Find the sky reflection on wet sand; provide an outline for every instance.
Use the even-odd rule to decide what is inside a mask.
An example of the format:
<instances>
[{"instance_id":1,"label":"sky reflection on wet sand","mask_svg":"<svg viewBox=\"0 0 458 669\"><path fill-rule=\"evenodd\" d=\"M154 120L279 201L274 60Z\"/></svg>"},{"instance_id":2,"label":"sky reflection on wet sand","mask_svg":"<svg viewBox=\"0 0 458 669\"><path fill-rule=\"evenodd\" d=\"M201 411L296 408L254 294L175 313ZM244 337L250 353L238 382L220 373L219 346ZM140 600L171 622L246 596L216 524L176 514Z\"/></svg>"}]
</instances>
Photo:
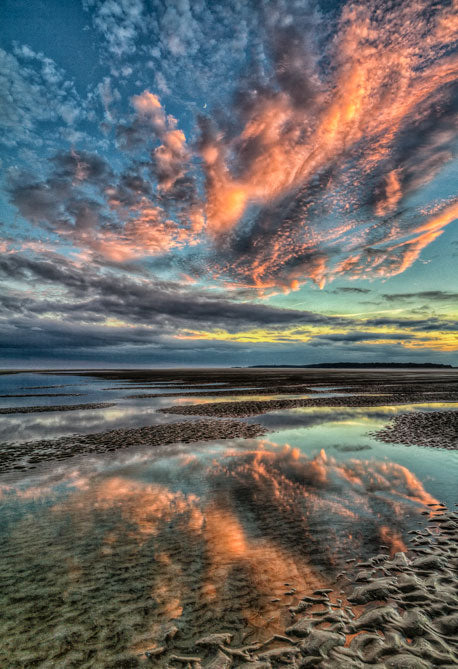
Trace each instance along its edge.
<instances>
[{"instance_id":1,"label":"sky reflection on wet sand","mask_svg":"<svg viewBox=\"0 0 458 669\"><path fill-rule=\"evenodd\" d=\"M455 452L379 443L369 435L402 411L457 408L454 404L427 403L382 407L315 407L273 412L245 420L264 424L270 431L267 438L228 440L153 448L130 448L105 455L89 455L40 466L31 474L11 474L0 477L0 520L1 605L8 614L0 624L0 635L9 641L7 651L12 662L66 660L80 666L91 660L104 667L115 661L124 661L158 644L168 622L180 629L178 645L184 651L199 636L212 631L231 630L242 644L242 632L250 632L250 640L281 632L289 619L288 607L317 588L332 585L336 575L356 555L360 560L382 551L393 553L405 549L408 531L421 525L433 502L455 503L458 460ZM130 399L119 398L117 406L102 410L2 417L3 433L15 426L17 440L27 434L57 435L66 431L94 432L94 428L146 424L169 416L155 413L157 408L175 402L189 402L189 397ZM106 380L86 389L90 394L108 386Z\"/></svg>"},{"instance_id":2,"label":"sky reflection on wet sand","mask_svg":"<svg viewBox=\"0 0 458 669\"><path fill-rule=\"evenodd\" d=\"M108 457L85 458L59 465L59 471L47 470L16 483L4 481L1 500L4 536L2 558L3 603L10 613L2 628L13 649L21 637L20 648L33 648L37 634L43 634L40 646L49 659L62 653L62 635L73 635L71 657L82 658L91 651L102 662L154 646L166 621L173 621L183 633L183 645L200 633L221 629L238 630L241 626L259 638L282 629L288 609L302 595L329 584L348 558L365 556L384 549L394 552L403 548L407 531L422 521L421 512L437 499L428 486L407 467L364 452L331 455L323 449L282 444L281 432L267 439L235 440L154 453L131 450ZM20 576L22 585L19 599L15 583ZM295 431L305 438L310 428ZM292 585L297 593L286 594Z\"/></svg>"}]
</instances>

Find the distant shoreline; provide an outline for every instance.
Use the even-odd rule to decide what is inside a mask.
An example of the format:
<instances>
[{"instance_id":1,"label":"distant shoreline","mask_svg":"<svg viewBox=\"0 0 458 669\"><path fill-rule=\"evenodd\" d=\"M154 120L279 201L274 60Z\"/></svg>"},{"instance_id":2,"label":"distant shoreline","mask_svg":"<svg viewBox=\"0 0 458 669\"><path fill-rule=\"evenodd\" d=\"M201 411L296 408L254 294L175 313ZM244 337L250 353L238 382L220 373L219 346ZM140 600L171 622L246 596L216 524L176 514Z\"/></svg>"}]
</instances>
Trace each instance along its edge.
<instances>
[{"instance_id":1,"label":"distant shoreline","mask_svg":"<svg viewBox=\"0 0 458 669\"><path fill-rule=\"evenodd\" d=\"M76 375L114 373L112 372L129 373L150 373L165 374L169 372L176 372L197 373L207 370L214 372L221 371L259 369L326 369L330 370L349 369L394 369L419 370L423 369L456 370L458 367L450 364L435 363L353 363L336 362L332 363L302 364L304 365L280 364L238 365L226 366L215 365L201 366L179 366L149 367L145 366L131 367L71 367L15 368L0 368L0 376L23 373L50 374L60 375L72 373Z\"/></svg>"},{"instance_id":2,"label":"distant shoreline","mask_svg":"<svg viewBox=\"0 0 458 669\"><path fill-rule=\"evenodd\" d=\"M272 365L253 365L246 367L250 369L255 368L313 368L317 369L321 368L334 369L346 368L351 369L394 368L401 369L406 368L423 369L421 368L432 369L457 369L450 364L432 363L347 363L341 362L339 363L330 363L310 364L298 365L278 364Z\"/></svg>"}]
</instances>

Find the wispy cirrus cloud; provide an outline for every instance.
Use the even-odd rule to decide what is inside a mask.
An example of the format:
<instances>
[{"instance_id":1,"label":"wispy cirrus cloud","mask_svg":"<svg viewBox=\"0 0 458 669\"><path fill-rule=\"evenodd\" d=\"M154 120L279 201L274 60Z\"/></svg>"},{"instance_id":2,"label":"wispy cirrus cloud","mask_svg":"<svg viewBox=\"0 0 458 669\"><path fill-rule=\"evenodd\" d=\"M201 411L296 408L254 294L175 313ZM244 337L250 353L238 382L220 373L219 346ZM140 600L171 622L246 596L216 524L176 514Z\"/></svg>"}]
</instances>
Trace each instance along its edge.
<instances>
[{"instance_id":1,"label":"wispy cirrus cloud","mask_svg":"<svg viewBox=\"0 0 458 669\"><path fill-rule=\"evenodd\" d=\"M442 212L430 219L407 207L408 197L431 179L452 156L450 142L455 135L456 99L454 92L458 62L452 50L453 34L443 28L454 20L451 8L432 10L426 4L406 5L382 9L371 3L348 3L342 11L333 40L326 47L326 69L321 68L322 58L305 47L293 27L272 26L272 45L289 37L290 50L277 50L282 56L270 86L241 92L236 110L241 130L231 134L209 129L201 150L207 167L207 211L209 231L222 241L229 261L220 270L242 275L260 289L295 285L309 278L321 285L337 276L363 277L390 276L403 272L457 215L454 201L445 205ZM291 80L304 96L301 100L290 89ZM419 216L426 222L418 225Z\"/></svg>"},{"instance_id":2,"label":"wispy cirrus cloud","mask_svg":"<svg viewBox=\"0 0 458 669\"><path fill-rule=\"evenodd\" d=\"M367 278L392 276L404 272L458 215L456 201L442 198L442 209L430 215L409 202L452 159L456 102L454 91L458 62L453 46L453 8L420 3L381 8L375 3L348 2L339 14L324 16L312 5L298 9L299 24L294 23L295 9L282 16L282 2L257 9L262 56L242 78L227 111L215 108L196 117L190 140L155 92L147 89L130 97L130 113L115 125L118 150L122 150L122 171L106 167L101 181L85 165L84 151L71 150L81 170L70 179L55 159L52 173L44 180L34 181L21 174L12 176L12 201L24 217L48 226L77 245L111 261L123 261L194 249L207 276L262 293L295 289L308 280L322 286L336 277ZM116 23L115 41L108 40L108 47L117 57L133 50L135 37L144 31L143 20L153 20L141 2L115 8L111 2L86 3L94 12L95 25L108 38L110 25ZM178 7L170 11L169 21L178 21ZM176 36L186 44L185 31ZM191 9L187 20L189 26L194 19Z\"/></svg>"}]
</instances>

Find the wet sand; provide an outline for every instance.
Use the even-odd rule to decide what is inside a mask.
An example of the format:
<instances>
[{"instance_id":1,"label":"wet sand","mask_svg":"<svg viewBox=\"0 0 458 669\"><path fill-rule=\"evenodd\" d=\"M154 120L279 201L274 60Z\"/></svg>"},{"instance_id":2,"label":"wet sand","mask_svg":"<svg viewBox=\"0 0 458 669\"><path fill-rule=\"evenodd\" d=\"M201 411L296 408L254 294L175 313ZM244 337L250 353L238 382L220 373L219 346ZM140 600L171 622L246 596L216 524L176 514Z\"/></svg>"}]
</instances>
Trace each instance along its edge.
<instances>
[{"instance_id":1,"label":"wet sand","mask_svg":"<svg viewBox=\"0 0 458 669\"><path fill-rule=\"evenodd\" d=\"M250 437L264 434L266 429L255 423L250 425L236 420L221 422L221 419L240 419L274 411L304 407L370 407L435 402L458 402L458 374L454 371L345 370L237 369L201 370L116 370L89 372L72 372L73 375L123 382L127 385L112 389L139 388L138 383L156 384L155 390L171 385L173 389L170 393L134 393L127 398L149 399L180 396L196 398L195 403L159 408L160 413L203 418L207 420L131 429L108 430L84 435L74 435L55 439L30 441L21 444L10 442L0 444L0 472L31 467L41 462L61 459L84 453L102 453L136 445L170 444L180 441L189 442L222 438ZM456 448L456 438L452 435L457 424L451 416L453 412L440 412L444 416L435 419L431 414L410 414L395 420L394 424L377 433L377 439L445 448ZM116 402L94 402L83 404L0 408L0 414L27 414L98 409L116 406ZM237 401L237 396L254 395L308 394L314 393L314 397ZM199 403L199 395L209 397L234 396L232 401ZM330 388L335 392L356 394L330 397L319 397L319 393Z\"/></svg>"},{"instance_id":2,"label":"wet sand","mask_svg":"<svg viewBox=\"0 0 458 669\"><path fill-rule=\"evenodd\" d=\"M197 404L182 406L167 407L157 410L163 413L169 413L187 415L201 415L219 417L247 417L273 411L303 407L366 407L421 403L430 401L441 402L458 402L458 393L439 393L433 397L423 394L406 394L396 393L379 396L354 395L342 397L299 399L285 399L253 401Z\"/></svg>"},{"instance_id":3,"label":"wet sand","mask_svg":"<svg viewBox=\"0 0 458 669\"><path fill-rule=\"evenodd\" d=\"M89 403L70 405L42 405L38 406L22 407L0 408L0 414L6 415L7 414L23 414L47 412L54 412L73 411L84 410L101 409L115 406L115 403L105 402L99 402L97 403Z\"/></svg>"},{"instance_id":4,"label":"wet sand","mask_svg":"<svg viewBox=\"0 0 458 669\"><path fill-rule=\"evenodd\" d=\"M179 634L178 627L166 630L158 644L139 656L137 667L146 656L157 667L190 667L194 669L272 669L276 667L331 669L337 668L356 669L366 666L374 666L383 669L431 669L438 666L451 669L458 665L458 516L439 505L432 505L428 528L412 532L411 546L407 552L399 552L392 556L382 553L347 569L341 576L337 587L319 589L301 599L298 605L290 608L291 623L282 634L275 634L264 642L232 644L234 634L223 631L202 636L185 652L176 650ZM355 581L355 585L348 586L348 581Z\"/></svg>"},{"instance_id":5,"label":"wet sand","mask_svg":"<svg viewBox=\"0 0 458 669\"><path fill-rule=\"evenodd\" d=\"M288 394L310 394L319 392L320 391L300 384L298 385L288 385L263 387L255 388L242 386L235 390L220 388L222 387L209 390L200 386L196 389L189 385L183 386L179 392L157 393L142 393L129 395L125 396L132 399L142 399L156 397L167 397L182 396L184 390L188 396L198 395L212 396L216 397L238 395L265 395Z\"/></svg>"},{"instance_id":6,"label":"wet sand","mask_svg":"<svg viewBox=\"0 0 458 669\"><path fill-rule=\"evenodd\" d=\"M436 369L429 370L387 369L343 369L269 368L220 368L133 370L98 370L49 372L54 375L59 374L66 375L70 374L113 381L124 381L130 383L176 383L182 385L218 384L225 383L233 385L288 385L301 383L305 385L378 385L398 385L404 388L411 386L425 388L429 385L457 384L457 369L448 370Z\"/></svg>"},{"instance_id":7,"label":"wet sand","mask_svg":"<svg viewBox=\"0 0 458 669\"><path fill-rule=\"evenodd\" d=\"M24 622L23 637L15 639L14 659L0 650L2 667L51 666L156 667L160 669L274 669L285 666L300 669L304 667L356 669L366 666L390 669L423 669L458 666L458 516L435 504L426 505L429 528L411 531L409 548L395 553L396 538L391 542L392 556L387 549L357 565L352 559L335 581L304 596L295 594L294 575L284 576L284 596L292 598L289 623L268 638L252 641L251 632L238 625L231 590L225 591L225 620L235 620L229 628L203 618L199 630L183 625L163 622L150 646L126 650L129 629L142 630L155 605L146 602L132 573L141 565L150 571L152 562L161 557L145 549L126 528L121 550L128 550L130 540L136 544L127 570L123 551L118 556L108 541L112 535L111 516L107 521L107 544L102 555L99 540L84 544L84 553L92 549L97 557L89 570L98 574L85 593L74 586L81 577L83 558L69 565L62 559L62 570L68 569L68 586L64 593L49 578L45 557L38 558L29 590L0 572L11 587L6 594L12 608L25 607L20 616ZM179 381L182 389L209 390L208 395L220 395L215 383L205 389L202 384L223 381L221 392L232 395L252 394L243 386L257 386L253 394L290 394L319 392L321 387L339 386L340 391L360 393L352 396L211 403L166 407L161 412L214 418L26 442L0 444L0 472L27 469L82 454L111 452L133 446L154 446L241 437L246 439L266 433L259 424L221 418L242 418L280 409L299 407L357 407L458 401L457 375L449 372L355 372L252 370L160 371L156 372L97 372L89 375L104 378L163 383ZM398 416L376 435L378 440L443 448L456 448L457 411L431 411L427 413L412 412ZM292 529L295 506L289 497L283 518L274 515L276 530L282 534L282 541L296 547L299 540ZM204 525L221 554L238 548L236 526L230 543L220 545L218 525L228 523L228 514L215 514L215 527ZM8 408L0 413L28 413L36 411L62 411L113 406L117 403L96 404ZM247 607L254 609L260 605L252 596L250 582L240 567L230 570L234 578L240 580ZM248 497L252 506L258 501L252 484L244 486L245 466L237 470L237 499ZM170 554L199 565L203 556L188 553L177 539ZM178 571L163 557L167 583L175 593L180 580ZM64 520L55 541L52 534L44 538L58 550L68 523ZM100 592L105 608L91 610L91 597ZM28 621L43 617L43 629L35 636ZM43 586L48 587L56 608L40 599ZM273 615L284 603L275 592L270 599ZM319 459L310 466L315 484L322 469ZM24 551L33 550L30 535L23 531ZM289 494L302 487L293 477ZM86 522L85 514L76 510L77 522ZM62 622L60 611L63 601L68 617ZM113 566L115 577L105 578L108 567ZM191 513L190 531L194 533L196 519ZM99 665L90 659L96 647ZM95 618L85 629L82 619ZM224 389L225 385L241 387L238 391ZM101 618L107 630L97 630ZM216 488L227 495L225 484ZM272 570L279 568L272 556ZM160 600L162 590L152 591ZM220 573L215 578L215 588L219 585ZM270 500L261 499L263 508ZM134 509L144 509L140 502Z\"/></svg>"},{"instance_id":8,"label":"wet sand","mask_svg":"<svg viewBox=\"0 0 458 669\"><path fill-rule=\"evenodd\" d=\"M151 597L161 598L160 586L147 599L144 580L132 576L151 570L151 546L142 544L127 531L123 537L123 550L118 554L98 537L87 540L80 548L99 556L91 569L77 553L72 562L61 546L73 542L67 517L57 506L53 512L58 522L58 541L45 525L38 534L22 535L23 549L21 583L11 578L6 568L0 575L5 580L3 593L11 608L21 611L21 637L8 619L3 621L7 629L11 624L11 640L0 649L0 665L11 668L39 667L154 667L158 669L276 669L287 666L296 669L359 669L366 666L381 669L451 669L458 666L458 516L439 504L430 503L425 527L409 532L410 544L405 550L391 553L385 550L359 563L350 558L335 581L326 586L316 585L308 594L295 597L296 574L279 574L284 580L282 597L271 597L271 608L284 606L286 598L294 600L282 628L254 639L249 629L236 626L238 609L231 607L231 591L227 591L221 626L202 615L198 629L179 620L167 620L151 629L146 624L157 606ZM191 564L199 564L199 555L176 542L172 549ZM175 594L180 595L180 572L167 572L166 582ZM56 543L54 555L37 555L35 544L42 547L42 542ZM249 580L243 581L243 573L233 575L241 581L249 603ZM85 515L76 507L75 521L85 523ZM130 645L132 633L137 636L141 651ZM109 538L114 528L109 523L105 529ZM54 582L56 563L60 580ZM48 599L39 598L42 591L46 592Z\"/></svg>"},{"instance_id":9,"label":"wet sand","mask_svg":"<svg viewBox=\"0 0 458 669\"><path fill-rule=\"evenodd\" d=\"M81 396L83 393L30 393L28 394L4 394L0 395L0 398L23 398L36 397L40 398L45 397L60 397Z\"/></svg>"},{"instance_id":10,"label":"wet sand","mask_svg":"<svg viewBox=\"0 0 458 669\"><path fill-rule=\"evenodd\" d=\"M32 469L39 463L65 459L79 455L93 453L105 453L136 446L154 446L231 438L252 438L265 434L265 429L258 425L226 420L202 420L167 424L133 429L119 429L89 434L77 434L67 437L18 443L13 442L0 444L0 472Z\"/></svg>"},{"instance_id":11,"label":"wet sand","mask_svg":"<svg viewBox=\"0 0 458 669\"><path fill-rule=\"evenodd\" d=\"M412 412L400 414L392 419L391 423L381 430L373 434L378 440L389 443L400 443L406 445L414 445L449 449L450 450L458 450L458 411L434 411L429 413Z\"/></svg>"}]
</instances>

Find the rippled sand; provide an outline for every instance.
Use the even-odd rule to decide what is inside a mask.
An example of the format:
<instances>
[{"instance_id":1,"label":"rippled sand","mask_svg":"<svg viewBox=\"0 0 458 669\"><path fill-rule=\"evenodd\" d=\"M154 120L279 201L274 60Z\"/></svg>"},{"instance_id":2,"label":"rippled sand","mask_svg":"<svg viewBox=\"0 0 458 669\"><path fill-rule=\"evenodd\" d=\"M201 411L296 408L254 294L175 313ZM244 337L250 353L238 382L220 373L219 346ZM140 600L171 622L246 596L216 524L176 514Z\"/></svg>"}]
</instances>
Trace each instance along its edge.
<instances>
[{"instance_id":1,"label":"rippled sand","mask_svg":"<svg viewBox=\"0 0 458 669\"><path fill-rule=\"evenodd\" d=\"M129 427L37 440L2 445L2 456L12 458L12 466L37 467L31 471L4 474L0 479L0 605L5 614L0 623L0 667L142 667L206 669L300 667L457 667L457 517L439 504L439 500L457 498L453 488L456 454L435 443L436 450L381 444L366 434L398 417L422 415L410 439L419 444L427 432L453 422L452 383L444 392L443 381L429 378L420 384L383 381L377 372L377 382L334 385L332 377L314 392L359 392L357 396L317 397L318 403L291 409L289 404L245 420L204 420L197 415L182 422ZM282 388L274 402L290 402L286 395L305 391L296 374L274 382L261 378L262 393L251 374L238 394L261 395L262 411L271 390ZM158 398L163 376L151 401L156 410L174 404L181 410L198 403L197 393ZM244 404L236 400L217 402L209 390L198 411L205 413L205 407ZM129 400L116 399L121 421L128 414ZM135 421L150 400L142 397L133 414Z\"/></svg>"}]
</instances>

